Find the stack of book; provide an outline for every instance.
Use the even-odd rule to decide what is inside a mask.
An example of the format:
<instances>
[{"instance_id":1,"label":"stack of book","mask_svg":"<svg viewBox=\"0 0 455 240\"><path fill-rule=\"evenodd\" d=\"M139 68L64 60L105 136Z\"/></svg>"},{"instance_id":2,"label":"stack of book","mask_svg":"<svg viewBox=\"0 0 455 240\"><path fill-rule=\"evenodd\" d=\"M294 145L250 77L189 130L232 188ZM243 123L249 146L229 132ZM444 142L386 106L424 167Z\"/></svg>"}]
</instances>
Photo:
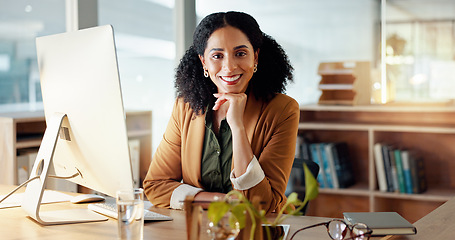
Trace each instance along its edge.
<instances>
[{"instance_id":1,"label":"stack of book","mask_svg":"<svg viewBox=\"0 0 455 240\"><path fill-rule=\"evenodd\" d=\"M374 146L374 154L377 178L378 182L379 190L385 192L394 192L411 194L416 193L421 193L427 190L427 186L425 174L424 162L422 158L415 155L413 151L406 149L400 149L388 144L376 143Z\"/></svg>"},{"instance_id":2,"label":"stack of book","mask_svg":"<svg viewBox=\"0 0 455 240\"><path fill-rule=\"evenodd\" d=\"M354 175L352 171L350 156L347 144L343 142L326 142L322 143L308 143L306 146L308 150L308 157L319 165L320 169L317 179L320 188L346 188L354 184Z\"/></svg>"}]
</instances>

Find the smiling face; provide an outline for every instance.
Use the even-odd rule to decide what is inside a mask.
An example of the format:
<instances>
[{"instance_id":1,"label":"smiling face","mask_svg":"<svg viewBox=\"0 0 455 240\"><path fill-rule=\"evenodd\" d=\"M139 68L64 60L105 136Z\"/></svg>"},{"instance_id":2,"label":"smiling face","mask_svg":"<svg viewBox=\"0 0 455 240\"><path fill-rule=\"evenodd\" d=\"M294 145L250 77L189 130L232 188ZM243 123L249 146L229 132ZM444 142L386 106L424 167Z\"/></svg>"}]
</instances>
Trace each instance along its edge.
<instances>
[{"instance_id":1,"label":"smiling face","mask_svg":"<svg viewBox=\"0 0 455 240\"><path fill-rule=\"evenodd\" d=\"M219 93L242 93L246 91L249 82L253 75L254 65L257 64L258 51L254 51L253 47L244 33L238 29L231 26L226 26L213 32L207 42L207 46L204 52L204 56L199 56L201 60L204 69L208 71L212 81L217 87Z\"/></svg>"}]
</instances>

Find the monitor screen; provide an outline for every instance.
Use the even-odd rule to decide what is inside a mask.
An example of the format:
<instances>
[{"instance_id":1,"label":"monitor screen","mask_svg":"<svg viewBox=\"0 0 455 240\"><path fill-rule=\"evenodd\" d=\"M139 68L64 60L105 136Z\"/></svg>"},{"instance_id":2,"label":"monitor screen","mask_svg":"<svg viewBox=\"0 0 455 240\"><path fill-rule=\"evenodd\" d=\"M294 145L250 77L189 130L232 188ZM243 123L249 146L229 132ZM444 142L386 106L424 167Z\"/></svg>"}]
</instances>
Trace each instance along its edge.
<instances>
[{"instance_id":1,"label":"monitor screen","mask_svg":"<svg viewBox=\"0 0 455 240\"><path fill-rule=\"evenodd\" d=\"M47 128L30 177L34 174L40 174L37 169L44 167L45 172L39 181L35 180L29 183L26 190L30 193L30 198L35 198L35 194L32 189L44 185L48 174L53 167L54 175L63 177L77 174L70 181L111 196L115 196L116 190L133 188L133 179L128 146L128 141L115 46L112 26L108 25L36 38L37 54L45 115ZM59 132L52 137L52 132Z\"/></svg>"},{"instance_id":2,"label":"monitor screen","mask_svg":"<svg viewBox=\"0 0 455 240\"><path fill-rule=\"evenodd\" d=\"M63 128L57 142L53 158L53 167L57 176L68 176L80 172L78 176L69 180L76 183L114 197L116 190L133 187L133 180L128 145L128 141L122 97L118 71L113 29L110 25L76 31L37 38L36 42L44 109L47 126L49 126L49 121L55 113L65 113L67 117L63 122ZM70 134L68 140L62 137L65 132Z\"/></svg>"},{"instance_id":3,"label":"monitor screen","mask_svg":"<svg viewBox=\"0 0 455 240\"><path fill-rule=\"evenodd\" d=\"M36 38L36 44L37 54L46 123L46 130L36 160L29 178L36 178L28 183L22 208L34 219L43 224L57 224L104 220L88 210L84 212L39 212L44 187L50 174L60 177L74 176L68 180L113 197L118 189L133 189L133 175L131 166L122 96L119 77L116 52L112 25L102 26Z\"/></svg>"}]
</instances>

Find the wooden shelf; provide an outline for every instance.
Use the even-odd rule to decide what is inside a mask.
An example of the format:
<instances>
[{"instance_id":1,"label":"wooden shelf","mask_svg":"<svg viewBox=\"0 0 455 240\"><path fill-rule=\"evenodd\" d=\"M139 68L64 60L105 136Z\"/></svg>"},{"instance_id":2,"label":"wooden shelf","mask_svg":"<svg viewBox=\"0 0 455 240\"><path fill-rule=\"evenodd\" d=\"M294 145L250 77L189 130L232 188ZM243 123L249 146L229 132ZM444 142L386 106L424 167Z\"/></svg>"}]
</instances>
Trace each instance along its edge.
<instances>
[{"instance_id":1,"label":"wooden shelf","mask_svg":"<svg viewBox=\"0 0 455 240\"><path fill-rule=\"evenodd\" d=\"M423 193L419 194L410 194L398 193L394 193L375 191L372 195L377 198L382 197L380 198L400 199L412 200L421 201L441 202L445 202L453 198L454 194L453 190L441 189L437 190L431 189Z\"/></svg>"},{"instance_id":2,"label":"wooden shelf","mask_svg":"<svg viewBox=\"0 0 455 240\"><path fill-rule=\"evenodd\" d=\"M451 134L455 133L455 128L449 127L439 127L423 126L397 125L375 125L361 124L343 123L339 123L335 125L332 123L326 122L322 123L312 122L306 123L299 123L299 129L303 129L338 130L365 131L404 132L442 133Z\"/></svg>"},{"instance_id":3,"label":"wooden shelf","mask_svg":"<svg viewBox=\"0 0 455 240\"><path fill-rule=\"evenodd\" d=\"M40 146L42 140L42 136L41 138L36 138L32 139L22 140L16 142L16 148L19 149L29 148L38 147Z\"/></svg>"},{"instance_id":4,"label":"wooden shelf","mask_svg":"<svg viewBox=\"0 0 455 240\"><path fill-rule=\"evenodd\" d=\"M18 151L24 151L36 149L40 146L46 127L44 112L39 111L35 112L17 112L0 114L0 184L17 185L17 157ZM152 142L152 138L151 134L152 128L152 116L151 111L126 111L126 122L128 139L138 139L140 144L139 151L139 181L142 182L146 175L152 156L151 150Z\"/></svg>"},{"instance_id":5,"label":"wooden shelf","mask_svg":"<svg viewBox=\"0 0 455 240\"><path fill-rule=\"evenodd\" d=\"M135 138L139 137L148 136L150 135L151 129L145 129L143 130L134 130L128 131L128 134L127 132L129 138Z\"/></svg>"},{"instance_id":6,"label":"wooden shelf","mask_svg":"<svg viewBox=\"0 0 455 240\"><path fill-rule=\"evenodd\" d=\"M412 223L416 221L455 196L455 180L451 176L455 176L455 150L452 146L455 141L455 110L454 106L442 107L414 107L406 108L402 106L333 106L313 104L300 106L301 114L299 128L299 134L304 135L314 142L346 142L349 147L354 175L357 183L353 186L346 189L320 189L318 198L312 201L307 213L308 215L326 217L342 217L342 212L353 211L397 211ZM379 142L389 143L401 148L415 149L416 153L424 159L428 190L420 194L405 194L390 192L382 192L378 190L373 150L374 144Z\"/></svg>"},{"instance_id":7,"label":"wooden shelf","mask_svg":"<svg viewBox=\"0 0 455 240\"><path fill-rule=\"evenodd\" d=\"M334 195L334 194L338 195L361 196L367 197L370 196L369 190L367 185L363 183L358 183L348 188L342 189L336 189L320 188L319 191L320 193L325 194L330 194Z\"/></svg>"}]
</instances>

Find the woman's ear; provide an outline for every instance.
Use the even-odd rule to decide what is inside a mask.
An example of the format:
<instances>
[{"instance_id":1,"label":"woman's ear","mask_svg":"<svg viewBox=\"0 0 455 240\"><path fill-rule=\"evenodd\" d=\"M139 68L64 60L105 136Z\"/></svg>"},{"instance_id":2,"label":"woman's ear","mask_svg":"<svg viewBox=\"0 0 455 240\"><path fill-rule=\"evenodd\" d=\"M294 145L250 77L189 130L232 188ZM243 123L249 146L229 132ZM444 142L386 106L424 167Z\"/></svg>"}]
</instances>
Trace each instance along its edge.
<instances>
[{"instance_id":1,"label":"woman's ear","mask_svg":"<svg viewBox=\"0 0 455 240\"><path fill-rule=\"evenodd\" d=\"M205 69L205 61L203 56L199 55L198 56L201 62L204 69Z\"/></svg>"},{"instance_id":2,"label":"woman's ear","mask_svg":"<svg viewBox=\"0 0 455 240\"><path fill-rule=\"evenodd\" d=\"M258 64L258 57L260 49L258 48L255 52L254 56L254 60L255 64Z\"/></svg>"}]
</instances>

